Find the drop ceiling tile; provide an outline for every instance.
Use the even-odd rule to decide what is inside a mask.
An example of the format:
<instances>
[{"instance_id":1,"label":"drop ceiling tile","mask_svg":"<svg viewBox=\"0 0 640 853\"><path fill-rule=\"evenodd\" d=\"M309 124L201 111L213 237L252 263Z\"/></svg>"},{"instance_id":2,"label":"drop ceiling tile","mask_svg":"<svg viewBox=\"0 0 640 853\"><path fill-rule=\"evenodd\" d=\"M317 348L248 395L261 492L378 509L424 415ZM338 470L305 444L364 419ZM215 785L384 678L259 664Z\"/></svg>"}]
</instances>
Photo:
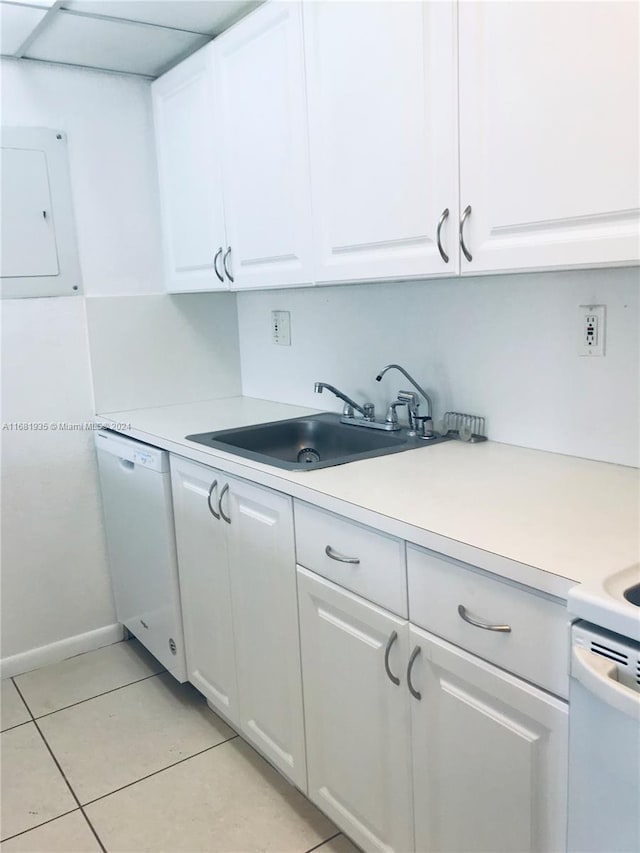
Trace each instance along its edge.
<instances>
[{"instance_id":1,"label":"drop ceiling tile","mask_svg":"<svg viewBox=\"0 0 640 853\"><path fill-rule=\"evenodd\" d=\"M218 34L260 4L261 0L176 0L110 0L69 0L63 3L63 8L81 12L128 20L146 22L158 25L212 35Z\"/></svg>"},{"instance_id":2,"label":"drop ceiling tile","mask_svg":"<svg viewBox=\"0 0 640 853\"><path fill-rule=\"evenodd\" d=\"M51 7L55 4L56 0L1 0L2 3L8 2L14 5L18 5L35 7L39 7L43 9L46 9Z\"/></svg>"},{"instance_id":3,"label":"drop ceiling tile","mask_svg":"<svg viewBox=\"0 0 640 853\"><path fill-rule=\"evenodd\" d=\"M209 37L164 28L102 18L90 17L59 10L30 46L25 55L28 58L145 75L155 77L206 42Z\"/></svg>"},{"instance_id":4,"label":"drop ceiling tile","mask_svg":"<svg viewBox=\"0 0 640 853\"><path fill-rule=\"evenodd\" d=\"M34 29L46 15L47 10L30 6L1 3L0 8L0 51L2 55L14 55Z\"/></svg>"}]
</instances>

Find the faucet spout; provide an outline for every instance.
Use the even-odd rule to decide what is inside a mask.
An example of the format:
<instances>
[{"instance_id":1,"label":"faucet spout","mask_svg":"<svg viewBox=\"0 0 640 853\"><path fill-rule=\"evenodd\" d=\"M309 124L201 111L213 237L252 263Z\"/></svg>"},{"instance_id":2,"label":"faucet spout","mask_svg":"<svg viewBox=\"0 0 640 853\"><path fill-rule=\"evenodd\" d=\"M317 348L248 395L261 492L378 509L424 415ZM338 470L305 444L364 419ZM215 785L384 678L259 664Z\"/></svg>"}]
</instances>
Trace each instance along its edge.
<instances>
[{"instance_id":1,"label":"faucet spout","mask_svg":"<svg viewBox=\"0 0 640 853\"><path fill-rule=\"evenodd\" d=\"M374 420L374 410L372 404L365 404L361 406L334 386L328 383L322 382L315 382L314 389L316 393L322 393L324 389L328 390L345 403L345 407L343 413L343 417L354 417L354 409L361 413L366 420Z\"/></svg>"},{"instance_id":2,"label":"faucet spout","mask_svg":"<svg viewBox=\"0 0 640 853\"><path fill-rule=\"evenodd\" d=\"M427 414L429 418L432 418L432 409L433 411L432 401L429 395L401 365L393 363L384 367L376 377L376 381L380 382L385 373L391 369L395 369L402 373L404 376L413 386L425 400L427 404Z\"/></svg>"}]
</instances>

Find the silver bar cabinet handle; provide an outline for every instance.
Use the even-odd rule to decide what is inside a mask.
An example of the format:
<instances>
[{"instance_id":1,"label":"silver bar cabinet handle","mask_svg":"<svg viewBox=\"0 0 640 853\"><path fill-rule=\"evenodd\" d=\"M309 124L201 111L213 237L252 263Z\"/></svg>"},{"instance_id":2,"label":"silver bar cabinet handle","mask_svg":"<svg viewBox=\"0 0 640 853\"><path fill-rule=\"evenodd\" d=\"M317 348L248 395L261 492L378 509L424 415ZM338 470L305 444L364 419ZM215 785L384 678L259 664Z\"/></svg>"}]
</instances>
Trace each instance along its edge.
<instances>
[{"instance_id":1,"label":"silver bar cabinet handle","mask_svg":"<svg viewBox=\"0 0 640 853\"><path fill-rule=\"evenodd\" d=\"M397 686L400 684L400 679L391 672L389 665L389 655L392 647L398 636L397 632L394 630L391 634L386 645L384 659L384 664L386 673L389 679Z\"/></svg>"},{"instance_id":2,"label":"silver bar cabinet handle","mask_svg":"<svg viewBox=\"0 0 640 853\"><path fill-rule=\"evenodd\" d=\"M218 502L218 508L220 515L225 522L231 525L231 518L225 514L222 508L222 502L224 497L229 489L229 484L227 483L223 486Z\"/></svg>"},{"instance_id":3,"label":"silver bar cabinet handle","mask_svg":"<svg viewBox=\"0 0 640 853\"><path fill-rule=\"evenodd\" d=\"M215 255L213 263L215 273L220 282L224 282L224 277L220 272L218 268L218 259L222 254L223 250L220 246Z\"/></svg>"},{"instance_id":4,"label":"silver bar cabinet handle","mask_svg":"<svg viewBox=\"0 0 640 853\"><path fill-rule=\"evenodd\" d=\"M467 261L472 262L472 256L466 246L464 239L464 227L467 219L471 213L472 208L469 204L463 212L460 222L459 231L459 240L462 251Z\"/></svg>"},{"instance_id":5,"label":"silver bar cabinet handle","mask_svg":"<svg viewBox=\"0 0 640 853\"><path fill-rule=\"evenodd\" d=\"M512 629L509 625L493 625L483 620L479 620L474 618L469 615L465 607L461 603L457 609L460 616L464 621L476 627L486 630L504 633L510 633Z\"/></svg>"},{"instance_id":6,"label":"silver bar cabinet handle","mask_svg":"<svg viewBox=\"0 0 640 853\"><path fill-rule=\"evenodd\" d=\"M227 260L230 256L231 252L231 247L228 247L226 251L223 256L223 265L224 271L229 279L233 284L234 278L230 272L227 264Z\"/></svg>"},{"instance_id":7,"label":"silver bar cabinet handle","mask_svg":"<svg viewBox=\"0 0 640 853\"><path fill-rule=\"evenodd\" d=\"M420 692L414 689L411 679L411 672L416 659L421 652L421 646L415 646L409 659L407 670L407 685L412 696L416 699L420 701L422 697Z\"/></svg>"},{"instance_id":8,"label":"silver bar cabinet handle","mask_svg":"<svg viewBox=\"0 0 640 853\"><path fill-rule=\"evenodd\" d=\"M354 557L350 557L343 555L336 551L328 544L325 549L325 554L332 559L339 562L357 565L360 563L359 558Z\"/></svg>"},{"instance_id":9,"label":"silver bar cabinet handle","mask_svg":"<svg viewBox=\"0 0 640 853\"><path fill-rule=\"evenodd\" d=\"M217 488L218 483L217 479L212 482L209 490L207 498L208 507L211 513L216 520L220 520L220 516L213 508L211 501L214 490Z\"/></svg>"},{"instance_id":10,"label":"silver bar cabinet handle","mask_svg":"<svg viewBox=\"0 0 640 853\"><path fill-rule=\"evenodd\" d=\"M441 231L444 223L449 215L449 209L445 208L440 217L437 227L437 246L440 254L444 262L447 263L449 262L449 256L445 251L442 245L441 238Z\"/></svg>"}]
</instances>

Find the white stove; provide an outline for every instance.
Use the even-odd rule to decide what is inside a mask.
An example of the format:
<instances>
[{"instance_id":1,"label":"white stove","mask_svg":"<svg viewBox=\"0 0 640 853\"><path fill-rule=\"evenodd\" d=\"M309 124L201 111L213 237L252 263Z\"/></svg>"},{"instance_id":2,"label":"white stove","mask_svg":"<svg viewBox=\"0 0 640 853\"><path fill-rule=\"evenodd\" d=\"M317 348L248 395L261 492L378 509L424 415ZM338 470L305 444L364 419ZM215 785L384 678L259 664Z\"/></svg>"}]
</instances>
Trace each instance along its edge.
<instances>
[{"instance_id":1,"label":"white stove","mask_svg":"<svg viewBox=\"0 0 640 853\"><path fill-rule=\"evenodd\" d=\"M570 591L568 598L569 612L578 619L572 626L569 707L569 786L568 853L637 853L640 849L640 566L636 565L611 576L598 585L577 587Z\"/></svg>"},{"instance_id":2,"label":"white stove","mask_svg":"<svg viewBox=\"0 0 640 853\"><path fill-rule=\"evenodd\" d=\"M568 608L571 615L633 640L640 642L640 606L636 602L640 602L640 563L613 574L598 583L578 585L569 591L568 598Z\"/></svg>"}]
</instances>

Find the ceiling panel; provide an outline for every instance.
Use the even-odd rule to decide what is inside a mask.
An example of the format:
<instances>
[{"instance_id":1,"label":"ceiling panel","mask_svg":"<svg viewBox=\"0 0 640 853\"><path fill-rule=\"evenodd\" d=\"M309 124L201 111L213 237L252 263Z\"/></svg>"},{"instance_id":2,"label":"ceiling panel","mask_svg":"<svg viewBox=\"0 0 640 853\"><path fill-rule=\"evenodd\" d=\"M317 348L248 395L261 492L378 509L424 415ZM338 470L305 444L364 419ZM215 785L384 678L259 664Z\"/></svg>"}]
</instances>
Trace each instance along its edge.
<instances>
[{"instance_id":1,"label":"ceiling panel","mask_svg":"<svg viewBox=\"0 0 640 853\"><path fill-rule=\"evenodd\" d=\"M0 6L0 52L4 55L14 55L33 30L46 15L46 9L40 9L30 6L16 5L3 2Z\"/></svg>"},{"instance_id":2,"label":"ceiling panel","mask_svg":"<svg viewBox=\"0 0 640 853\"><path fill-rule=\"evenodd\" d=\"M80 12L149 23L211 35L217 35L237 20L259 5L262 0L68 0L63 3L63 8Z\"/></svg>"},{"instance_id":3,"label":"ceiling panel","mask_svg":"<svg viewBox=\"0 0 640 853\"><path fill-rule=\"evenodd\" d=\"M18 5L22 5L39 7L46 8L51 7L55 4L56 0L2 0L2 2L6 2Z\"/></svg>"},{"instance_id":4,"label":"ceiling panel","mask_svg":"<svg viewBox=\"0 0 640 853\"><path fill-rule=\"evenodd\" d=\"M58 10L37 37L24 55L29 58L146 75L155 77L206 42L209 37L157 27L85 16Z\"/></svg>"}]
</instances>

